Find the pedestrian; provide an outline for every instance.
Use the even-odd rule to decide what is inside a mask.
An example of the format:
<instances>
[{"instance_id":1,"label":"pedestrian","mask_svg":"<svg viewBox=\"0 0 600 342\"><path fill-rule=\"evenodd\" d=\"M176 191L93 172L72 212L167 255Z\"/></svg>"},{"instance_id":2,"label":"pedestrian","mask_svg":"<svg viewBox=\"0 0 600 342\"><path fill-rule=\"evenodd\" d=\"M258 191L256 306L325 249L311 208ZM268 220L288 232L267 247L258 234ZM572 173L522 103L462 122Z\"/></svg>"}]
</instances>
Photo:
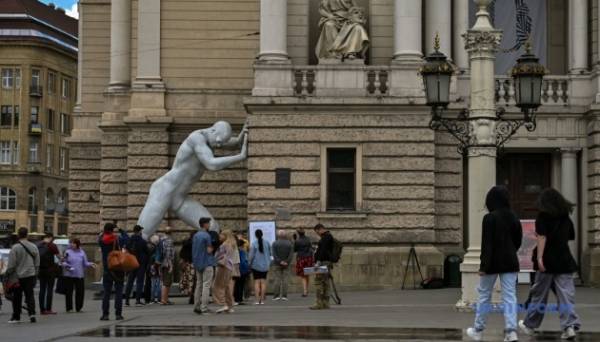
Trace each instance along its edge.
<instances>
[{"instance_id":1,"label":"pedestrian","mask_svg":"<svg viewBox=\"0 0 600 342\"><path fill-rule=\"evenodd\" d=\"M285 231L279 229L277 240L272 244L273 264L273 270L275 277L274 294L273 301L283 300L287 302L288 286L290 270L290 266L293 260L293 255L294 255L292 242L287 239Z\"/></svg>"},{"instance_id":2,"label":"pedestrian","mask_svg":"<svg viewBox=\"0 0 600 342\"><path fill-rule=\"evenodd\" d=\"M536 270L535 282L530 291L531 301L525 319L519 322L520 331L532 336L543 321L546 306L550 289L554 286L555 293L559 303L558 307L562 333L561 339L573 340L581 326L580 320L574 309L575 301L575 289L573 275L577 270L577 264L569 248L568 242L575 239L575 231L573 223L569 215L573 212L574 205L567 200L556 189L545 189L540 195L537 202L539 212L535 223L537 239L537 246L534 252L534 270Z\"/></svg>"},{"instance_id":3,"label":"pedestrian","mask_svg":"<svg viewBox=\"0 0 600 342\"><path fill-rule=\"evenodd\" d=\"M8 263L3 260L5 259L0 256L0 313L3 305L2 298L5 294L3 285L5 276L6 270Z\"/></svg>"},{"instance_id":4,"label":"pedestrian","mask_svg":"<svg viewBox=\"0 0 600 342\"><path fill-rule=\"evenodd\" d=\"M84 281L86 268L96 268L95 264L88 261L86 254L80 247L81 243L79 239L73 238L75 239L71 239L69 248L65 252L61 264L63 271L63 275L65 283L66 308L66 312L69 313L73 312L73 294L75 294L75 310L80 313L84 304L85 290Z\"/></svg>"},{"instance_id":5,"label":"pedestrian","mask_svg":"<svg viewBox=\"0 0 600 342\"><path fill-rule=\"evenodd\" d=\"M265 304L266 286L266 282L267 276L271 262L271 251L269 241L264 241L262 230L258 229L255 232L255 239L251 245L249 255L249 262L252 272L254 280L256 302L255 305L261 305Z\"/></svg>"},{"instance_id":6,"label":"pedestrian","mask_svg":"<svg viewBox=\"0 0 600 342\"><path fill-rule=\"evenodd\" d=\"M180 259L181 271L182 269L180 280L180 292L185 295L189 297L188 304L194 304L195 273L192 257L193 242L193 238L196 232L191 232L189 238L184 241L179 255Z\"/></svg>"},{"instance_id":7,"label":"pedestrian","mask_svg":"<svg viewBox=\"0 0 600 342\"><path fill-rule=\"evenodd\" d=\"M57 247L53 242L55 236L50 232L46 232L43 239L37 246L40 256L40 263L38 279L39 279L39 298L40 315L53 315L57 313L52 310L53 297L55 282L57 277L61 271L60 267L57 262L60 253Z\"/></svg>"},{"instance_id":8,"label":"pedestrian","mask_svg":"<svg viewBox=\"0 0 600 342\"><path fill-rule=\"evenodd\" d=\"M160 239L158 235L155 234L150 237L150 246L151 251L150 262L150 269L149 271L150 275L151 289L150 302L154 304L158 304L161 299L161 288L160 269L160 265L157 261L158 250L158 246Z\"/></svg>"},{"instance_id":9,"label":"pedestrian","mask_svg":"<svg viewBox=\"0 0 600 342\"><path fill-rule=\"evenodd\" d=\"M488 213L484 216L482 224L481 259L479 272L480 278L480 283L478 288L479 298L475 311L475 317L474 326L467 329L467 335L476 341L480 341L486 326L487 317L492 309L491 299L496 279L500 278L502 293L503 311L505 323L505 336L504 341L508 342L517 341L517 316L518 312L516 291L517 277L519 270L519 262L517 254L522 242L522 229L520 221L510 207L509 194L508 190L502 186L493 186L486 196L485 203Z\"/></svg>"},{"instance_id":10,"label":"pedestrian","mask_svg":"<svg viewBox=\"0 0 600 342\"><path fill-rule=\"evenodd\" d=\"M105 223L103 231L98 238L98 243L101 249L102 254L103 270L102 285L103 283L102 314L100 320L105 321L109 320L109 312L110 300L113 289L115 294L114 298L115 318L117 320L123 320L122 312L124 279L125 274L122 272L109 270L108 265L108 254L114 250L120 250L121 248L118 237L115 231L117 227L112 223Z\"/></svg>"},{"instance_id":11,"label":"pedestrian","mask_svg":"<svg viewBox=\"0 0 600 342\"><path fill-rule=\"evenodd\" d=\"M193 263L196 274L196 281L194 299L195 297L194 312L198 314L204 314L209 312L208 306L210 294L210 290L213 279L214 273L215 260L213 252L212 238L209 233L211 218L202 218L199 220L200 230L194 236L192 244L192 255Z\"/></svg>"},{"instance_id":12,"label":"pedestrian","mask_svg":"<svg viewBox=\"0 0 600 342\"><path fill-rule=\"evenodd\" d=\"M213 294L217 303L223 306L215 312L217 313L233 313L233 297L230 284L232 279L234 260L234 254L237 253L237 246L232 230L225 230L220 235L221 244L215 255L216 264L215 277L213 288Z\"/></svg>"},{"instance_id":13,"label":"pedestrian","mask_svg":"<svg viewBox=\"0 0 600 342\"><path fill-rule=\"evenodd\" d=\"M329 283L330 274L333 264L333 256L332 258L334 242L332 234L320 223L314 226L315 233L320 237L315 255L315 266L324 266L328 268L328 273L320 273L315 275L316 304L310 307L311 310L322 310L330 308L329 303L330 298L329 291L330 284Z\"/></svg>"},{"instance_id":14,"label":"pedestrian","mask_svg":"<svg viewBox=\"0 0 600 342\"><path fill-rule=\"evenodd\" d=\"M247 252L244 248L244 241L242 240L236 239L238 247L238 251L240 263L239 264L240 276L235 280L234 289L234 303L237 303L237 305L243 305L244 303L246 287L246 284L250 274L250 268L248 262L248 256Z\"/></svg>"},{"instance_id":15,"label":"pedestrian","mask_svg":"<svg viewBox=\"0 0 600 342\"><path fill-rule=\"evenodd\" d=\"M174 269L175 255L174 243L172 237L172 232L170 227L166 227L164 235L159 244L158 252L158 261L160 265L160 271L162 286L162 291L160 305L174 305L169 299L170 286L172 286Z\"/></svg>"},{"instance_id":16,"label":"pedestrian","mask_svg":"<svg viewBox=\"0 0 600 342\"><path fill-rule=\"evenodd\" d=\"M28 236L28 229L24 227L20 227L17 232L18 240L12 247L10 251L6 276L10 279L18 279L19 286L14 291L14 296L12 300L13 313L11 318L8 323L20 323L22 305L24 295L30 323L36 323L35 310L34 288L36 284L36 277L39 271L40 259L38 248L32 243L27 240Z\"/></svg>"},{"instance_id":17,"label":"pedestrian","mask_svg":"<svg viewBox=\"0 0 600 342\"><path fill-rule=\"evenodd\" d=\"M241 274L240 273L240 258L237 240L236 235L232 232L232 239L231 243L233 247L233 251L231 252L233 265L232 270L232 275L231 280L229 284L229 292L231 295L231 301L234 306L238 305L235 299L234 293L236 280L240 278Z\"/></svg>"},{"instance_id":18,"label":"pedestrian","mask_svg":"<svg viewBox=\"0 0 600 342\"><path fill-rule=\"evenodd\" d=\"M303 291L302 297L307 297L308 295L309 279L308 275L304 274L304 268L308 267L312 267L314 264L313 248L310 239L306 235L304 229L297 229L298 236L294 243L294 251L296 254L296 265L295 272L297 276L301 278L302 285Z\"/></svg>"},{"instance_id":19,"label":"pedestrian","mask_svg":"<svg viewBox=\"0 0 600 342\"><path fill-rule=\"evenodd\" d=\"M147 244L142 236L143 226L135 225L133 229L133 234L129 239L126 248L131 254L135 256L138 262L139 266L138 268L129 272L125 292L125 306L131 306L129 301L133 287L134 281L136 285L136 306L143 306L145 305L141 300L143 296L144 283L146 272L147 264L149 257Z\"/></svg>"}]
</instances>

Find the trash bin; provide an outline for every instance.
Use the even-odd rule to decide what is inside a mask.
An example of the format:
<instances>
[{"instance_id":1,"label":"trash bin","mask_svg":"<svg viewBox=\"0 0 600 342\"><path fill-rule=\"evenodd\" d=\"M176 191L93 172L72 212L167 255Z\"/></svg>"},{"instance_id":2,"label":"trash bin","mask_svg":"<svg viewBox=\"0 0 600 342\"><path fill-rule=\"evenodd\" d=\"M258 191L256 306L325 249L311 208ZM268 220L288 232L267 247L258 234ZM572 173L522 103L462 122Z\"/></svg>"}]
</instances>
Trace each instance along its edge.
<instances>
[{"instance_id":1,"label":"trash bin","mask_svg":"<svg viewBox=\"0 0 600 342\"><path fill-rule=\"evenodd\" d=\"M461 278L460 265L462 262L462 258L457 255L450 255L446 257L444 264L444 283L446 287L461 287Z\"/></svg>"}]
</instances>

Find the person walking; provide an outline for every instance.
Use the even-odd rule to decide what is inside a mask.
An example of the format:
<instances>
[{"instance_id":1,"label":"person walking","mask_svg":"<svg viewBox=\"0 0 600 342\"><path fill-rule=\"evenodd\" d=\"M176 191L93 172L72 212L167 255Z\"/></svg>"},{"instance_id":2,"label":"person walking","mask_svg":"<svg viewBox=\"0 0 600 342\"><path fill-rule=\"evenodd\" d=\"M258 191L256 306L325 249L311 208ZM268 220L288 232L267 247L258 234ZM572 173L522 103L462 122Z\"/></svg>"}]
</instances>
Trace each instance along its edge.
<instances>
[{"instance_id":1,"label":"person walking","mask_svg":"<svg viewBox=\"0 0 600 342\"><path fill-rule=\"evenodd\" d=\"M289 269L292 262L294 253L292 243L287 238L285 231L279 230L277 234L278 236L277 240L272 244L273 264L273 269L275 277L275 287L273 300L277 301L282 300L287 301L289 276L290 272Z\"/></svg>"},{"instance_id":2,"label":"person walking","mask_svg":"<svg viewBox=\"0 0 600 342\"><path fill-rule=\"evenodd\" d=\"M19 285L14 291L14 296L12 302L13 311L12 316L8 323L20 323L22 305L24 295L30 322L36 323L35 310L34 290L36 283L36 277L38 274L40 262L40 257L38 249L34 244L28 241L28 229L24 227L20 227L17 233L18 241L13 246L10 251L6 276L10 279L18 278Z\"/></svg>"},{"instance_id":3,"label":"person walking","mask_svg":"<svg viewBox=\"0 0 600 342\"><path fill-rule=\"evenodd\" d=\"M266 282L267 276L271 262L271 249L268 241L264 241L262 230L258 229L255 232L255 239L251 245L249 255L249 262L252 272L254 280L256 302L255 305L261 305L265 304L266 286Z\"/></svg>"},{"instance_id":4,"label":"person walking","mask_svg":"<svg viewBox=\"0 0 600 342\"><path fill-rule=\"evenodd\" d=\"M143 239L142 234L143 226L135 225L133 229L133 235L129 238L126 249L135 256L138 262L139 266L138 268L129 272L125 293L125 305L128 306L130 305L129 301L133 287L134 281L136 285L136 301L135 306L143 306L145 305L141 300L143 296L144 284L149 254L148 247L146 241Z\"/></svg>"},{"instance_id":5,"label":"person walking","mask_svg":"<svg viewBox=\"0 0 600 342\"><path fill-rule=\"evenodd\" d=\"M73 312L73 294L75 294L75 310L80 313L84 304L85 289L84 285L85 269L89 267L96 268L95 264L88 261L86 254L80 247L81 243L79 239L71 239L69 248L65 252L61 265L63 269L63 276L65 281L66 297L66 312L69 313Z\"/></svg>"},{"instance_id":6,"label":"person walking","mask_svg":"<svg viewBox=\"0 0 600 342\"><path fill-rule=\"evenodd\" d=\"M57 264L59 253L57 246L53 243L54 235L50 232L46 232L43 240L37 245L40 256L40 263L38 279L39 279L39 295L38 295L40 311L40 315L52 315L57 313L52 310L53 295L56 278L61 271L59 265Z\"/></svg>"},{"instance_id":7,"label":"person walking","mask_svg":"<svg viewBox=\"0 0 600 342\"><path fill-rule=\"evenodd\" d=\"M195 270L194 270L192 253L193 245L193 238L196 232L191 232L189 238L184 241L181 249L179 254L181 267L180 288L181 293L189 297L188 304L194 304L195 276Z\"/></svg>"},{"instance_id":8,"label":"person walking","mask_svg":"<svg viewBox=\"0 0 600 342\"><path fill-rule=\"evenodd\" d=\"M201 228L194 236L192 244L192 255L193 263L196 274L196 281L194 297L195 299L194 312L198 314L205 314L209 312L208 306L210 294L210 290L213 279L214 273L215 260L213 252L212 238L208 232L210 227L211 218L200 218L199 223Z\"/></svg>"},{"instance_id":9,"label":"person walking","mask_svg":"<svg viewBox=\"0 0 600 342\"><path fill-rule=\"evenodd\" d=\"M215 312L217 313L230 313L234 312L233 307L233 297L230 285L232 279L232 275L234 262L234 253L237 253L237 247L233 233L231 230L225 230L220 235L221 245L215 254L216 264L215 279L213 287L213 294L215 298L215 302L223 306Z\"/></svg>"},{"instance_id":10,"label":"person walking","mask_svg":"<svg viewBox=\"0 0 600 342\"><path fill-rule=\"evenodd\" d=\"M309 276L304 274L304 268L308 267L312 267L314 264L313 248L310 239L306 235L304 229L297 229L298 236L294 242L294 251L296 254L296 263L295 272L297 276L301 278L302 285L303 291L302 297L308 297Z\"/></svg>"},{"instance_id":11,"label":"person walking","mask_svg":"<svg viewBox=\"0 0 600 342\"><path fill-rule=\"evenodd\" d=\"M234 289L234 303L237 303L237 305L243 305L245 297L246 283L249 277L250 273L250 269L248 261L248 255L244 247L244 241L236 238L237 243L238 247L239 260L240 260L239 266L240 276L235 280Z\"/></svg>"},{"instance_id":12,"label":"person walking","mask_svg":"<svg viewBox=\"0 0 600 342\"><path fill-rule=\"evenodd\" d=\"M486 196L485 203L488 213L483 217L482 229L480 275L480 284L478 288L479 298L475 313L474 326L467 329L467 335L475 341L480 341L483 336L483 332L486 327L487 316L492 310L491 298L496 279L500 278L502 293L503 310L505 323L505 342L517 341L517 316L518 312L516 291L517 277L519 270L519 262L517 254L522 242L522 228L519 220L510 207L508 190L502 186L496 186L491 188Z\"/></svg>"},{"instance_id":13,"label":"person walking","mask_svg":"<svg viewBox=\"0 0 600 342\"><path fill-rule=\"evenodd\" d=\"M125 276L123 272L111 271L108 267L108 255L111 251L121 249L118 236L114 231L117 229L116 225L112 223L106 223L104 226L103 231L98 238L98 243L101 249L103 266L103 272L102 283L103 287L102 310L102 315L100 320L105 321L109 321L109 314L110 300L113 289L115 294L114 298L115 320L123 320L122 312L124 276Z\"/></svg>"},{"instance_id":14,"label":"person walking","mask_svg":"<svg viewBox=\"0 0 600 342\"><path fill-rule=\"evenodd\" d=\"M160 305L174 305L169 299L170 288L173 282L175 255L174 243L172 237L172 232L170 227L166 227L164 235L159 244L158 252L158 258L157 260L160 265L160 270L162 286L162 291Z\"/></svg>"},{"instance_id":15,"label":"person walking","mask_svg":"<svg viewBox=\"0 0 600 342\"><path fill-rule=\"evenodd\" d=\"M576 262L569 248L568 242L575 239L575 231L573 223L569 215L573 212L574 205L564 198L562 194L554 189L546 189L540 194L537 204L539 212L535 223L537 239L537 245L533 252L534 267L536 271L535 282L530 291L531 300L525 319L519 322L520 330L528 335L533 335L544 319L544 309L547 303L549 292L553 286L559 304L558 306L562 339L573 340L581 326L581 322L574 309L575 301L575 289L573 275L578 269Z\"/></svg>"},{"instance_id":16,"label":"person walking","mask_svg":"<svg viewBox=\"0 0 600 342\"><path fill-rule=\"evenodd\" d=\"M314 226L315 233L320 237L315 255L315 266L326 266L328 269L330 273L333 265L333 256L332 258L334 244L334 240L332 234L320 223ZM330 286L329 281L330 276L329 272L324 274L320 273L315 275L316 304L309 308L312 310L322 310L330 308L329 303L330 298L329 289Z\"/></svg>"}]
</instances>

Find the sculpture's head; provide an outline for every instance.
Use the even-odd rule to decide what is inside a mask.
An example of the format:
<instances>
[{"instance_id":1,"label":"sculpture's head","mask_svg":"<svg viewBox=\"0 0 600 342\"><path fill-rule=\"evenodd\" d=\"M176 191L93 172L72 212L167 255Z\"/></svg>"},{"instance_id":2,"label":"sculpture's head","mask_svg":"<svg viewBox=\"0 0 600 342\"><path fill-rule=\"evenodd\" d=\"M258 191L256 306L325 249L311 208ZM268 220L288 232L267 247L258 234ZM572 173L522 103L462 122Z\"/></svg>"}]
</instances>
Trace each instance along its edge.
<instances>
[{"instance_id":1,"label":"sculpture's head","mask_svg":"<svg viewBox=\"0 0 600 342\"><path fill-rule=\"evenodd\" d=\"M364 25L366 22L365 10L361 7L356 6L349 9L349 19L352 23L356 23Z\"/></svg>"},{"instance_id":2,"label":"sculpture's head","mask_svg":"<svg viewBox=\"0 0 600 342\"><path fill-rule=\"evenodd\" d=\"M208 143L211 147L215 148L219 148L225 143L229 141L231 137L232 131L230 124L224 121L217 122L211 127L207 129L207 135Z\"/></svg>"}]
</instances>

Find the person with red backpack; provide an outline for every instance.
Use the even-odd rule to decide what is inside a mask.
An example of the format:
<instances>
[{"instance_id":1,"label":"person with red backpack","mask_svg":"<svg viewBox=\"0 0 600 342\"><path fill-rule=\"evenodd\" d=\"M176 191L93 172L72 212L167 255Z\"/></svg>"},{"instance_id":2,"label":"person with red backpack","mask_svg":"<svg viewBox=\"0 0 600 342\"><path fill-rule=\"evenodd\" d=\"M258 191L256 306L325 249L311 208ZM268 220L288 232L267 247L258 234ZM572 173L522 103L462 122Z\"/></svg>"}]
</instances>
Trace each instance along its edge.
<instances>
[{"instance_id":1,"label":"person with red backpack","mask_svg":"<svg viewBox=\"0 0 600 342\"><path fill-rule=\"evenodd\" d=\"M39 305L41 315L53 315L57 312L52 311L52 307L54 287L56 279L60 272L60 268L55 260L60 254L57 246L53 243L54 239L54 235L49 231L45 235L43 240L37 245L40 256L40 264L38 277L39 281Z\"/></svg>"}]
</instances>

